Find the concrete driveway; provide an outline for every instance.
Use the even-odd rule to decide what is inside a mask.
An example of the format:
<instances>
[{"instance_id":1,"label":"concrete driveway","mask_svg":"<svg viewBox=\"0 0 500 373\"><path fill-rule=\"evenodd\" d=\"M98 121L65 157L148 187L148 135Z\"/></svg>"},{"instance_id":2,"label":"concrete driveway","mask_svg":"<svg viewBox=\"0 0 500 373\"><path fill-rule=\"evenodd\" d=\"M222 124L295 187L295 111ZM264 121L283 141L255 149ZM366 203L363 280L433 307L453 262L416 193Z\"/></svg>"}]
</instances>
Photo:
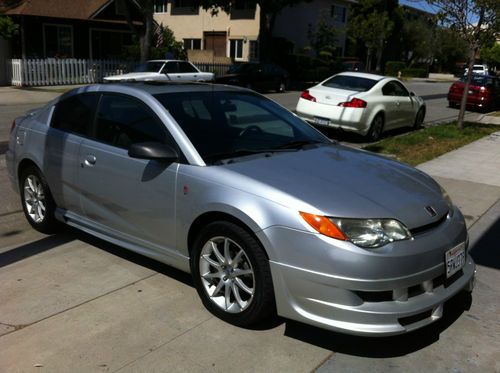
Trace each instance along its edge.
<instances>
[{"instance_id":1,"label":"concrete driveway","mask_svg":"<svg viewBox=\"0 0 500 373\"><path fill-rule=\"evenodd\" d=\"M467 218L475 257L479 264L478 283L472 299L462 294L447 304L444 318L424 329L404 336L379 339L352 337L277 318L252 330L233 327L211 316L203 307L188 275L75 230L65 229L59 235L46 236L32 230L23 218L17 196L11 192L6 178L4 156L0 155L0 287L0 372L79 372L120 371L124 372L245 371L262 372L357 371L384 372L388 371L499 372L500 330L500 256L497 251L500 228L500 183L489 176L491 167L500 167L499 141L493 137L462 151L444 156L423 166L446 187ZM0 105L0 134L10 123L7 112ZM473 180L459 170L476 168ZM479 172L478 163L482 164L484 172Z\"/></svg>"}]
</instances>

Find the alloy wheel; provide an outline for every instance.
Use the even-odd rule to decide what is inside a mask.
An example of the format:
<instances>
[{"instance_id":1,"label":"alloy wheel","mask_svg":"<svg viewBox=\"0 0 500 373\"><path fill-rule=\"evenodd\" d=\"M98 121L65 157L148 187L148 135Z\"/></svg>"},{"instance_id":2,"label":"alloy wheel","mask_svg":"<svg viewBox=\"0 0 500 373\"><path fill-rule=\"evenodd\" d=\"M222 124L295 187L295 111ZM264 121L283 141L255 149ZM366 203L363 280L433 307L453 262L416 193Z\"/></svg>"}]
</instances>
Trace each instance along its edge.
<instances>
[{"instance_id":1,"label":"alloy wheel","mask_svg":"<svg viewBox=\"0 0 500 373\"><path fill-rule=\"evenodd\" d=\"M34 223L41 223L45 219L46 213L46 200L44 190L41 181L37 176L33 175L29 175L25 180L24 185L24 201L27 213Z\"/></svg>"}]
</instances>

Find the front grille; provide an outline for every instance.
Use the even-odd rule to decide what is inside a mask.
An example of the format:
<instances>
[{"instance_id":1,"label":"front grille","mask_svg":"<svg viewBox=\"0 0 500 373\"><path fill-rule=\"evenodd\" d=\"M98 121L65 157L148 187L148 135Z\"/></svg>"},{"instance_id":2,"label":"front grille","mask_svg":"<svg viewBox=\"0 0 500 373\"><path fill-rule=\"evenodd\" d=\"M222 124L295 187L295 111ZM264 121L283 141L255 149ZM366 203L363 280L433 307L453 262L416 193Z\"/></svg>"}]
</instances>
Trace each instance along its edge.
<instances>
[{"instance_id":1,"label":"front grille","mask_svg":"<svg viewBox=\"0 0 500 373\"><path fill-rule=\"evenodd\" d=\"M356 295L358 295L363 301L364 302L381 302L392 301L393 299L393 292L394 291L391 290L387 291L355 291Z\"/></svg>"},{"instance_id":2,"label":"front grille","mask_svg":"<svg viewBox=\"0 0 500 373\"><path fill-rule=\"evenodd\" d=\"M435 228L442 224L447 219L448 213L447 211L445 214L436 221L432 223L411 229L410 230L411 235L415 235L426 232L427 231Z\"/></svg>"},{"instance_id":3,"label":"front grille","mask_svg":"<svg viewBox=\"0 0 500 373\"><path fill-rule=\"evenodd\" d=\"M434 288L438 287L443 285L446 289L450 286L463 275L463 270L461 269L454 274L450 277L446 279L446 274L443 274L433 280L433 284Z\"/></svg>"}]
</instances>

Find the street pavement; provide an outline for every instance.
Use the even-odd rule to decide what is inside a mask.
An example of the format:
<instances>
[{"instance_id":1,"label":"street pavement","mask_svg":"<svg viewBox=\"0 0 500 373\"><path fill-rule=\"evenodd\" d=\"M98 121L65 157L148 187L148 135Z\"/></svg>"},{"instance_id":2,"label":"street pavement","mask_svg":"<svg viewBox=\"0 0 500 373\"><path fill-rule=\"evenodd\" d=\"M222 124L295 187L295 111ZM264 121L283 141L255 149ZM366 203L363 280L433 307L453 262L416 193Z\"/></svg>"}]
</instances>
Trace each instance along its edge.
<instances>
[{"instance_id":1,"label":"street pavement","mask_svg":"<svg viewBox=\"0 0 500 373\"><path fill-rule=\"evenodd\" d=\"M498 252L500 233L500 132L419 166L434 177L447 189L455 203L463 210L469 229L473 256L478 263L478 281L471 300L463 294L448 302L443 319L419 331L403 336L378 339L345 336L279 318L253 329L236 328L215 318L204 309L188 275L75 230L67 229L56 235L48 236L35 232L24 220L17 197L10 189L6 176L4 156L0 154L0 331L0 372L144 372L216 372L237 370L245 372L331 372L335 371L406 372L436 371L441 372L500 372L498 353L500 349L500 256ZM19 106L0 106L0 141L5 141L4 135L16 111L39 103L35 94L28 102L15 101Z\"/></svg>"}]
</instances>

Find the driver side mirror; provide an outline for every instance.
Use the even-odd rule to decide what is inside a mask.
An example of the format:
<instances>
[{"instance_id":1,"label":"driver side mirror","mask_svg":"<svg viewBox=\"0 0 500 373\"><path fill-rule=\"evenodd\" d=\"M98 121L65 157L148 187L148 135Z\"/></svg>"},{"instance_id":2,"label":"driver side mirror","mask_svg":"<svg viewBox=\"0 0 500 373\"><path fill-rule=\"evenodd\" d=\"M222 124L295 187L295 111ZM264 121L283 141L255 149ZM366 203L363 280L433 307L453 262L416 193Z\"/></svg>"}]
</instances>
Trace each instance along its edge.
<instances>
[{"instance_id":1,"label":"driver side mirror","mask_svg":"<svg viewBox=\"0 0 500 373\"><path fill-rule=\"evenodd\" d=\"M408 94L412 97L415 97L417 95L412 91Z\"/></svg>"},{"instance_id":2,"label":"driver side mirror","mask_svg":"<svg viewBox=\"0 0 500 373\"><path fill-rule=\"evenodd\" d=\"M176 150L169 146L158 142L144 142L142 143L136 143L131 145L128 151L128 155L132 158L154 160L164 161L169 162L173 162L178 160L179 156Z\"/></svg>"}]
</instances>

